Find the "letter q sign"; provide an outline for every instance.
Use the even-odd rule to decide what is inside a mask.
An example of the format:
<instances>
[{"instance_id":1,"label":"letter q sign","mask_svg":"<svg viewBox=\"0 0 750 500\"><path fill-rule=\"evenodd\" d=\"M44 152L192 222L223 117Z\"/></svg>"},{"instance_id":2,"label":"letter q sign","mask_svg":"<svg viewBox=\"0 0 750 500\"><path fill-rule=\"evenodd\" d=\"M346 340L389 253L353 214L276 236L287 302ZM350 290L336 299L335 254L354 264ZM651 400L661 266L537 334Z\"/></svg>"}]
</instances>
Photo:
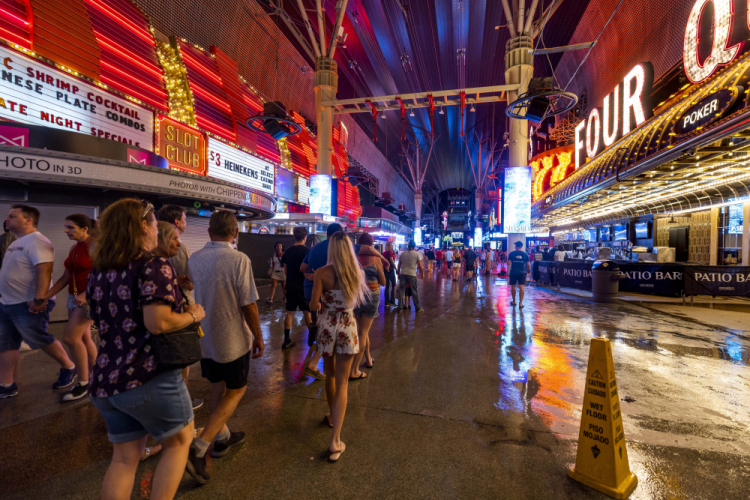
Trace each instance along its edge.
<instances>
[{"instance_id":1,"label":"letter q sign","mask_svg":"<svg viewBox=\"0 0 750 500\"><path fill-rule=\"evenodd\" d=\"M718 67L730 63L741 52L743 41L729 47L732 25L734 18L733 6L734 0L696 0L688 19L684 40L684 67L686 75L692 83L700 83L710 77ZM701 19L708 2L713 3L714 11L714 31L711 52L701 65L699 58L700 34Z\"/></svg>"}]
</instances>

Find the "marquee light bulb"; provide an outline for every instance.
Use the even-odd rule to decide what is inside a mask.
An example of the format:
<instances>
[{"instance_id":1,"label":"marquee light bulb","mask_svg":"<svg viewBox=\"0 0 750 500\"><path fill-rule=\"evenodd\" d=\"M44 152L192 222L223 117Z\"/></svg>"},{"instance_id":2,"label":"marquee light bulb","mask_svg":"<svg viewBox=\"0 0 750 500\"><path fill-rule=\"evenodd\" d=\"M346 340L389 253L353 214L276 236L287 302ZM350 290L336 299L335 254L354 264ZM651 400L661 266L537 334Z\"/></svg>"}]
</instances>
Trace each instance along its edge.
<instances>
[{"instance_id":1,"label":"marquee light bulb","mask_svg":"<svg viewBox=\"0 0 750 500\"><path fill-rule=\"evenodd\" d=\"M733 7L733 0L697 0L689 16L685 32L684 45L684 67L686 75L692 83L700 83L710 77L720 65L724 65L732 61L739 53L742 46L742 42L730 47L728 46L730 39L732 23L734 18ZM700 27L703 11L710 1L713 5L714 10L713 37L711 53L701 64L699 58L700 34Z\"/></svg>"},{"instance_id":2,"label":"marquee light bulb","mask_svg":"<svg viewBox=\"0 0 750 500\"><path fill-rule=\"evenodd\" d=\"M584 141L582 138L580 139L582 133L586 127L586 120L582 120L575 128L574 142L575 146L575 163L576 171L582 164L581 153L584 147Z\"/></svg>"},{"instance_id":3,"label":"marquee light bulb","mask_svg":"<svg viewBox=\"0 0 750 500\"><path fill-rule=\"evenodd\" d=\"M626 76L624 80L623 107L623 135L627 135L631 131L630 109L633 109L634 121L635 129L647 120L646 112L643 105L643 99L644 89L646 85L647 71L645 64L637 64Z\"/></svg>"},{"instance_id":4,"label":"marquee light bulb","mask_svg":"<svg viewBox=\"0 0 750 500\"><path fill-rule=\"evenodd\" d=\"M601 125L601 120L599 110L598 108L593 108L590 113L589 116L586 129L586 148L587 156L593 159L598 154L600 147Z\"/></svg>"},{"instance_id":5,"label":"marquee light bulb","mask_svg":"<svg viewBox=\"0 0 750 500\"><path fill-rule=\"evenodd\" d=\"M620 130L619 124L620 120L620 84L618 83L613 92L605 97L603 101L603 105L602 134L604 146L609 147L615 142L618 137ZM610 101L613 96L613 102L611 106L612 110L612 117L610 117ZM613 125L611 132L609 127L610 119Z\"/></svg>"}]
</instances>

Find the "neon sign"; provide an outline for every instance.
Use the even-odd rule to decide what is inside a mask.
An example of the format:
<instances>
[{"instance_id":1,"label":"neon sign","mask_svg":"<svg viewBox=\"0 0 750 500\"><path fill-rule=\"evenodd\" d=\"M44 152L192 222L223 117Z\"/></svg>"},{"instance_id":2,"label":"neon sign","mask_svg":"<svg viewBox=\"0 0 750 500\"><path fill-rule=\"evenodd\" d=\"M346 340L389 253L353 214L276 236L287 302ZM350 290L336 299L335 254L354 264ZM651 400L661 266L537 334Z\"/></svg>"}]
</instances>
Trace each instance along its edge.
<instances>
[{"instance_id":1,"label":"neon sign","mask_svg":"<svg viewBox=\"0 0 750 500\"><path fill-rule=\"evenodd\" d=\"M728 64L740 54L744 42L729 46L732 25L734 18L733 0L697 0L689 16L685 33L683 63L686 75L692 83L699 83L704 81L712 75L718 67ZM713 4L714 11L713 34L711 53L701 64L699 55L701 19L705 8L709 2Z\"/></svg>"},{"instance_id":2,"label":"neon sign","mask_svg":"<svg viewBox=\"0 0 750 500\"><path fill-rule=\"evenodd\" d=\"M590 112L587 120L581 121L575 128L574 148L575 152L575 168L578 169L583 163L583 152L590 159L594 158L603 148L612 144L619 138L626 135L649 119L653 113L650 98L653 81L653 68L651 63L640 63L633 67L621 83L608 95L603 99L603 108L593 108ZM582 136L585 131L585 140ZM622 92L619 91L622 84Z\"/></svg>"}]
</instances>

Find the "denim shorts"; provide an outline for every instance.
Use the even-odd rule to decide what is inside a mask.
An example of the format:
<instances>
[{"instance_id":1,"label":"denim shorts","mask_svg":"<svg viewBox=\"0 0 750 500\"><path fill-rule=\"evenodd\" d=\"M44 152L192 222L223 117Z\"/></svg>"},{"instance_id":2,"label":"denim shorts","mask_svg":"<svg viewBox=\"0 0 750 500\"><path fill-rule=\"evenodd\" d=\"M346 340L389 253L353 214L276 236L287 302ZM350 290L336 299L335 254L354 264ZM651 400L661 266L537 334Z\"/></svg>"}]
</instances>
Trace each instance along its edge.
<instances>
[{"instance_id":1,"label":"denim shorts","mask_svg":"<svg viewBox=\"0 0 750 500\"><path fill-rule=\"evenodd\" d=\"M47 308L44 312L37 314L29 312L29 307L27 303L7 305L0 304L0 351L13 350L18 350L23 340L33 349L38 349L52 344L55 340L54 336L48 333L49 315L55 305L55 300L48 300Z\"/></svg>"},{"instance_id":2,"label":"denim shorts","mask_svg":"<svg viewBox=\"0 0 750 500\"><path fill-rule=\"evenodd\" d=\"M363 315L369 318L376 318L379 316L378 311L380 300L380 291L379 287L377 291L371 290L367 296L365 302L358 307L354 309L354 316L358 318Z\"/></svg>"},{"instance_id":3,"label":"denim shorts","mask_svg":"<svg viewBox=\"0 0 750 500\"><path fill-rule=\"evenodd\" d=\"M144 437L149 434L157 441L163 441L176 434L192 422L194 418L191 399L179 369L163 372L145 384L110 397L100 398L89 395L90 400L103 416L107 427L109 440L115 444L129 442Z\"/></svg>"}]
</instances>

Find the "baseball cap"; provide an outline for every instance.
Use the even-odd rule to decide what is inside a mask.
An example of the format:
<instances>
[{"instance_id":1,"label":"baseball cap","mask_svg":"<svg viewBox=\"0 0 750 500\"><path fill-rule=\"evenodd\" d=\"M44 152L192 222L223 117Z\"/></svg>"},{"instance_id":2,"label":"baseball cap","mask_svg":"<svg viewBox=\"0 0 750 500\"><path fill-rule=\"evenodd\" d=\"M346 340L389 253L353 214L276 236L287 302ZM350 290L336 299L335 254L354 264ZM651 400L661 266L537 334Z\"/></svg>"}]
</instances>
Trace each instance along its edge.
<instances>
[{"instance_id":1,"label":"baseball cap","mask_svg":"<svg viewBox=\"0 0 750 500\"><path fill-rule=\"evenodd\" d=\"M523 243L520 241L516 241L515 244L516 247L519 248L523 246Z\"/></svg>"}]
</instances>

